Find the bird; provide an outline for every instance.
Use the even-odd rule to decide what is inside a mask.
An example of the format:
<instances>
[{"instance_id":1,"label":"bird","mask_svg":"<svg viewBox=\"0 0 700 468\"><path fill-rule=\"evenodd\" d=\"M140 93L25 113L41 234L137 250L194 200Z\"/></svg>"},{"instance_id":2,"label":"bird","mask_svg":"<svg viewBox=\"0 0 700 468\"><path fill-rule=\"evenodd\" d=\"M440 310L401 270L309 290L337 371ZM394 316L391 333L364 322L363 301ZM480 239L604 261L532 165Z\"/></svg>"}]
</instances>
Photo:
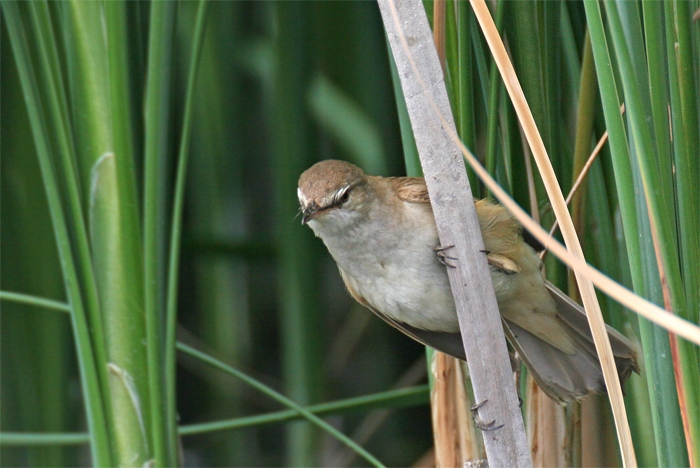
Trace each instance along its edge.
<instances>
[{"instance_id":1,"label":"bird","mask_svg":"<svg viewBox=\"0 0 700 468\"><path fill-rule=\"evenodd\" d=\"M417 177L384 177L367 175L356 165L341 160L325 160L315 164L300 175L297 192L303 225L308 225L323 242L336 263L346 287L352 297L386 322L417 341L462 360L466 360L457 314L446 269L454 266L455 259L448 255L449 246L441 248L425 179ZM531 241L515 218L501 205L485 200L474 201L499 309L507 340L542 389L550 398L563 405L591 394L606 393L605 383L586 316L582 307L544 278L539 257ZM639 373L635 347L626 337L608 325L607 330L620 380L623 385L633 371Z\"/></svg>"}]
</instances>

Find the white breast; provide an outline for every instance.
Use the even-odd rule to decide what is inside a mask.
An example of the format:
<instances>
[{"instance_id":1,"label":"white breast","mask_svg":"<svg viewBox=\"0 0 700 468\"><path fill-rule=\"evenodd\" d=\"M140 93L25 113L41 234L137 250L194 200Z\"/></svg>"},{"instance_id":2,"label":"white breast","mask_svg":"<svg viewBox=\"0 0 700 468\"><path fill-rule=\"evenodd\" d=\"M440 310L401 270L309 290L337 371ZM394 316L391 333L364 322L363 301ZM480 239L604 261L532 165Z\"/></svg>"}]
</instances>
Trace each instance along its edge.
<instances>
[{"instance_id":1,"label":"white breast","mask_svg":"<svg viewBox=\"0 0 700 468\"><path fill-rule=\"evenodd\" d=\"M346 228L341 232L324 228L323 220L309 222L316 235L320 236L343 272L347 285L362 296L372 307L398 321L423 329L454 332L460 330L446 272L446 267L438 262L434 249L439 243L432 213L428 205L403 203L404 212L391 221L385 217L367 218Z\"/></svg>"}]
</instances>

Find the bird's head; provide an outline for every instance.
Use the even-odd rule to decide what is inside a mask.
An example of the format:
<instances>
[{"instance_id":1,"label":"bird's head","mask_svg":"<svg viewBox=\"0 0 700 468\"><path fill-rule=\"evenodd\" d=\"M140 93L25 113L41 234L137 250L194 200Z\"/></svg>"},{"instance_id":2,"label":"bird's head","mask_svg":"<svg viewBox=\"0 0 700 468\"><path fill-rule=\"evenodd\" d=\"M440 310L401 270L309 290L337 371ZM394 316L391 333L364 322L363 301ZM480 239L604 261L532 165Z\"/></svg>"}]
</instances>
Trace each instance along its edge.
<instances>
[{"instance_id":1,"label":"bird's head","mask_svg":"<svg viewBox=\"0 0 700 468\"><path fill-rule=\"evenodd\" d=\"M318 234L317 228L334 230L344 229L358 220L367 209L368 193L370 189L368 176L358 167L345 161L333 160L326 160L313 165L300 176L297 192L302 216L302 224L308 224Z\"/></svg>"}]
</instances>

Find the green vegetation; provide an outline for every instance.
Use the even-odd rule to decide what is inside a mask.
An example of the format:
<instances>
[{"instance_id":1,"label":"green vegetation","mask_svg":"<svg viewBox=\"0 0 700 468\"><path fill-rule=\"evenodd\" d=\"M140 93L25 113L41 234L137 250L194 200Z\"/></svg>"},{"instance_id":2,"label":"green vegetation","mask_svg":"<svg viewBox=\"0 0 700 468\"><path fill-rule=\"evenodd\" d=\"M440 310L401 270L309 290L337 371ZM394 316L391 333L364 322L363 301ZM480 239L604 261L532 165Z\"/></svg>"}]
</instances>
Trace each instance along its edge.
<instances>
[{"instance_id":1,"label":"green vegetation","mask_svg":"<svg viewBox=\"0 0 700 468\"><path fill-rule=\"evenodd\" d=\"M4 466L155 466L274 466L411 465L432 448L423 348L376 320L349 298L323 245L295 217L297 176L318 159L348 159L373 174L400 175L419 171L376 2L3 2L0 35L2 61L0 219L2 237L0 343L0 463ZM573 200L574 217L588 261L634 291L694 323L700 323L700 117L700 42L699 1L633 2L525 2L498 2L492 13L505 39L564 193L568 192L599 138L607 130L610 137ZM601 296L606 320L639 344L644 372L629 381L625 400L640 466L700 466L700 350ZM448 88L460 136L506 190L550 227L553 220L536 167L531 179L517 120L467 1L447 1L445 56ZM606 435L600 453L613 460L616 442L602 404L600 425L590 431ZM551 254L546 261L548 278L565 288L567 271ZM472 173L474 196L489 196Z\"/></svg>"}]
</instances>

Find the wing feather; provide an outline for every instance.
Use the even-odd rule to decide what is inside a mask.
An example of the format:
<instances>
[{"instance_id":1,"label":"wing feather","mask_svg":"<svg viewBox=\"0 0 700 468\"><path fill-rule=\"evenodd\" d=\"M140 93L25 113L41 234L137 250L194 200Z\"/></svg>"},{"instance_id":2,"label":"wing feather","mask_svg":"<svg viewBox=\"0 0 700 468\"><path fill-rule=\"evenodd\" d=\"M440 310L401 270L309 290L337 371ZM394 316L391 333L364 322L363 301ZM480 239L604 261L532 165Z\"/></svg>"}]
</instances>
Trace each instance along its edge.
<instances>
[{"instance_id":1,"label":"wing feather","mask_svg":"<svg viewBox=\"0 0 700 468\"><path fill-rule=\"evenodd\" d=\"M398 196L402 201L410 203L429 203L430 201L426 184L424 178L414 177L395 177L387 179L395 190Z\"/></svg>"}]
</instances>

